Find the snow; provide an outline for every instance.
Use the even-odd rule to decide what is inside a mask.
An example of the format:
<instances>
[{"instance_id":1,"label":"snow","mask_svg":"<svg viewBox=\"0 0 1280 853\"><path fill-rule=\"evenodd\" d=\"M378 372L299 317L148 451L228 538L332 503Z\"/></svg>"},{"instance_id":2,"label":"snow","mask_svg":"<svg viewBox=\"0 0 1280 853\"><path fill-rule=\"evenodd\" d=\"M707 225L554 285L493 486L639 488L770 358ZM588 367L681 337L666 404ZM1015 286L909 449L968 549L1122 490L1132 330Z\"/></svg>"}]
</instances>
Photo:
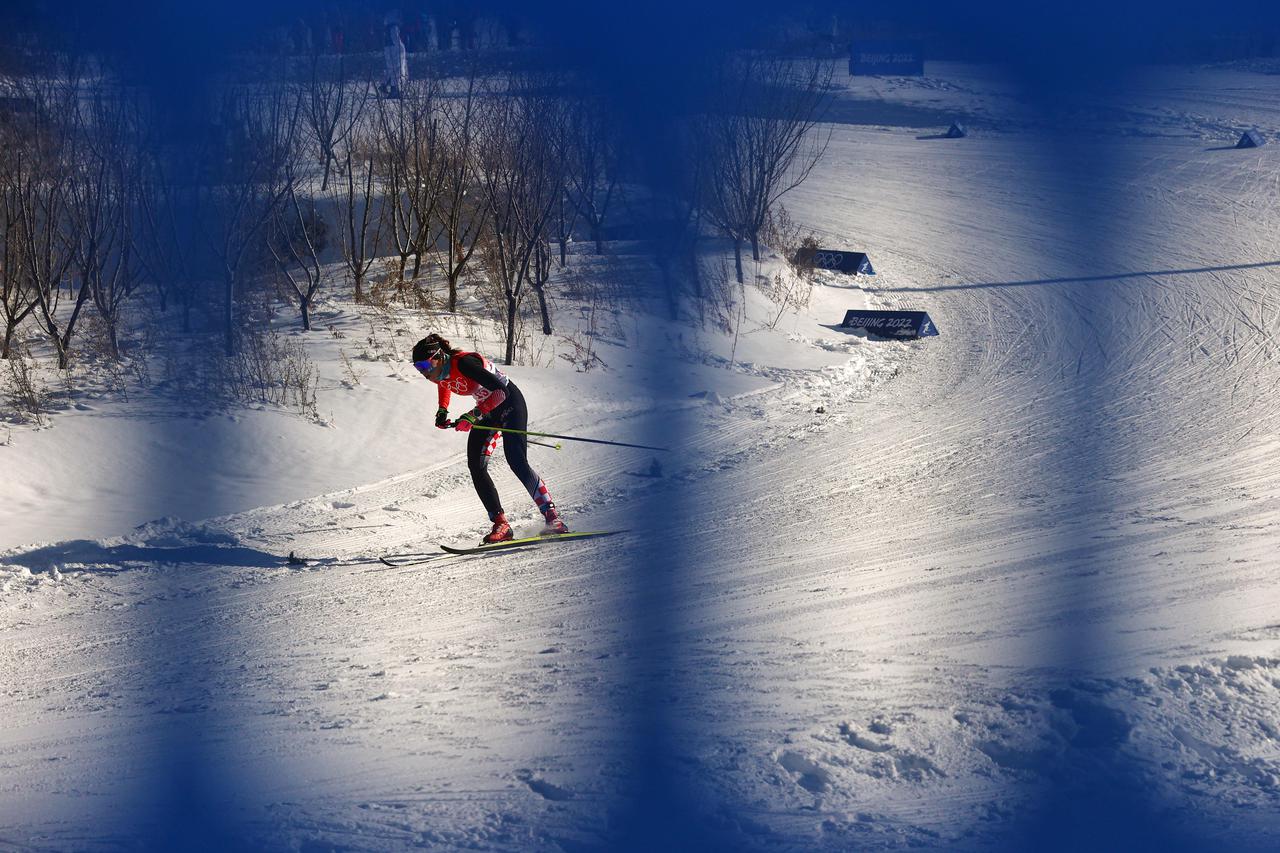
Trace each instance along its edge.
<instances>
[{"instance_id":1,"label":"snow","mask_svg":"<svg viewBox=\"0 0 1280 853\"><path fill-rule=\"evenodd\" d=\"M977 66L931 64L924 80L850 81L848 112L815 176L784 200L796 218L874 261L876 277L823 277L806 309L780 315L756 285L781 269L775 258L753 266L738 333L649 313L620 334L595 338L606 368L575 372L564 339L509 372L528 397L536 429L645 443L660 435L678 445L671 454L588 445L530 451L571 526L610 529L647 524L659 506L662 531L401 568L374 558L477 537L486 529L455 434L430 429L434 390L403 363L371 361L356 388L343 387L339 351L353 338L309 337L322 380L319 422L275 410L200 415L132 401L58 413L51 429L15 431L6 447L0 544L0 839L20 845L86 850L124 845L163 819L166 755L197 759L206 786L227 778L223 831L273 848L565 850L601 846L630 783L635 668L670 664L654 690L670 712L681 781L721 808L724 834L742 849L988 849L1007 843L1037 800L1117 775L1158 807L1163 829L1227 849L1268 849L1280 810L1280 409L1280 270L1274 257L1279 147L1222 151L1239 124L1275 134L1280 78L1234 69L1153 69L1095 112L1038 128L1012 87ZM916 342L878 340L836 329L846 307L924 308L943 334ZM919 107L968 119L967 140L922 140ZM517 483L504 471L495 479L522 530L537 522ZM356 333L368 318L335 300L324 319ZM646 661L643 642L665 631L673 660ZM583 314L568 298L555 307L568 332ZM405 352L422 327L387 331ZM668 607L662 623L635 616Z\"/></svg>"}]
</instances>

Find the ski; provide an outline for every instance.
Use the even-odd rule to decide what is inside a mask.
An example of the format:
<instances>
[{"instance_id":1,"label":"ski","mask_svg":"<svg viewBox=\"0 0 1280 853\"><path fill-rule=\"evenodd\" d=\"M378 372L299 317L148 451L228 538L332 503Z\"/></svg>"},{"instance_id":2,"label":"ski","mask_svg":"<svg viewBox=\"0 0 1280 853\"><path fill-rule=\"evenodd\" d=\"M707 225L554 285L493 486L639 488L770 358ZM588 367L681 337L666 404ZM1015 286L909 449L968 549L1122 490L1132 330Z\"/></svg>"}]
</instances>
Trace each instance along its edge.
<instances>
[{"instance_id":1,"label":"ski","mask_svg":"<svg viewBox=\"0 0 1280 853\"><path fill-rule=\"evenodd\" d=\"M420 552L403 552L383 555L377 558L384 562L389 561L396 562L408 560L418 559L430 556L438 556L438 553L433 551L422 551Z\"/></svg>"},{"instance_id":2,"label":"ski","mask_svg":"<svg viewBox=\"0 0 1280 853\"><path fill-rule=\"evenodd\" d=\"M393 568L421 565L438 560L446 555L437 552L429 553L424 552L417 554L398 554L384 555L377 558L380 563Z\"/></svg>"},{"instance_id":3,"label":"ski","mask_svg":"<svg viewBox=\"0 0 1280 853\"><path fill-rule=\"evenodd\" d=\"M625 532L619 530L613 531L572 532L561 534L549 534L523 538L465 548L459 548L447 545L441 545L442 550L450 554L472 554L526 547L548 542L570 540L577 540L602 537Z\"/></svg>"}]
</instances>

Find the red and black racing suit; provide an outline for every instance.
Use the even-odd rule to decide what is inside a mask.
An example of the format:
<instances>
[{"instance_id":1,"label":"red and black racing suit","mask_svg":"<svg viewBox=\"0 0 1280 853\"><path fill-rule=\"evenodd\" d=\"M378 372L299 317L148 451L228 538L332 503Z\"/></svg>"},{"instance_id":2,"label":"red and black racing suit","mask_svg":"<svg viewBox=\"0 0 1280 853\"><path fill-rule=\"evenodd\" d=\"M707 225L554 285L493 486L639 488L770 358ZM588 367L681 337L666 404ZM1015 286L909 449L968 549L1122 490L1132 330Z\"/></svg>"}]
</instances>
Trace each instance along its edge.
<instances>
[{"instance_id":1,"label":"red and black racing suit","mask_svg":"<svg viewBox=\"0 0 1280 853\"><path fill-rule=\"evenodd\" d=\"M477 402L475 409L483 416L479 424L522 430L527 429L528 413L524 398L517 386L485 358L477 353L461 352L451 357L446 373L438 382L439 406L447 409L452 395L473 396ZM536 472L530 466L527 457L528 441L524 434L509 434L504 437L500 431L471 430L468 437L467 454L469 468L476 490L492 522L503 512L500 498L487 469L490 458L501 439L507 463L545 516L553 507L547 488Z\"/></svg>"}]
</instances>

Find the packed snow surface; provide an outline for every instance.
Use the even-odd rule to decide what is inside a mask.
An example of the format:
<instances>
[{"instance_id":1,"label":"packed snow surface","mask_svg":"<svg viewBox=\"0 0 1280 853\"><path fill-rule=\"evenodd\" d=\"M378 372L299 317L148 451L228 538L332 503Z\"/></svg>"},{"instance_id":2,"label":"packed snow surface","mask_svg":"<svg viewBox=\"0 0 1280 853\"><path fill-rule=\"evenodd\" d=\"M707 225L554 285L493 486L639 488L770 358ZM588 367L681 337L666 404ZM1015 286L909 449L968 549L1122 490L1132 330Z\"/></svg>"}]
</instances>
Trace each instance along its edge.
<instances>
[{"instance_id":1,"label":"packed snow surface","mask_svg":"<svg viewBox=\"0 0 1280 853\"><path fill-rule=\"evenodd\" d=\"M531 455L571 524L581 529L629 528L641 503L671 502L661 527L612 538L392 568L374 558L477 537L486 529L456 435L430 429L431 389L403 365L342 389L332 343L318 345L324 425L275 411L139 422L137 404L59 416L52 429L16 434L0 450L5 472L0 568L0 845L83 850L126 846L142 826L165 821L164 758L197 733L199 772L236 792L223 806L258 843L293 849L586 849L608 837L610 804L626 789L630 667L647 628L626 619L659 582L671 591L665 642L678 653L658 689L679 715L676 738L690 786L723 805L723 831L745 849L983 849L1004 840L1026 804L1070 775L1121 765L1169 822L1229 849L1266 849L1280 827L1280 324L1280 145L1227 151L1243 127L1280 132L1280 77L1229 70L1152 69L1094 112L1037 121L1011 88L980 68L931 65L927 79L848 83L825 160L785 204L833 245L870 253L876 278L822 277L806 310L781 313L750 283L737 335L711 324L636 323L637 344L602 348L609 369L580 373L555 356L511 369L542 429L642 442L667 428L682 444L666 455L586 444ZM921 342L882 341L835 329L846 307L925 308L943 333ZM902 117L922 108L969 118L968 139L936 140ZM497 481L521 528L533 527L533 509L504 470ZM644 384L653 358L680 359L679 383ZM189 464L218 484L204 496L183 487Z\"/></svg>"}]
</instances>

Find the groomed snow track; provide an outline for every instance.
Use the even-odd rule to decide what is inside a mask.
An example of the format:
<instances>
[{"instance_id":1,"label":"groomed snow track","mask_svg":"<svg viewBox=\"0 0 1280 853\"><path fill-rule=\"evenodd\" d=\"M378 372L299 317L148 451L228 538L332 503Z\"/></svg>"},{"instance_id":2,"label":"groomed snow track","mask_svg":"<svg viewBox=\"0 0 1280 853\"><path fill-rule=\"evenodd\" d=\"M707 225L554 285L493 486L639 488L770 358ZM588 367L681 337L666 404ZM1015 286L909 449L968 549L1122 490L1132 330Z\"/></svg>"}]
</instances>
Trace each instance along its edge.
<instances>
[{"instance_id":1,"label":"groomed snow track","mask_svg":"<svg viewBox=\"0 0 1280 853\"><path fill-rule=\"evenodd\" d=\"M802 383L696 410L691 444L659 481L639 477L652 454L587 447L537 460L570 517L590 517L592 527L626 526L633 502L675 488L682 511L659 536L628 540L657 573L674 554L669 643L681 653L669 681L689 783L723 806L724 832L745 849L986 849L1007 841L1024 804L1060 782L1054 774L1122 761L1170 818L1232 849L1264 848L1276 831L1280 800L1280 248L1276 243L1280 150L1212 151L1185 139L973 137L958 145L922 143L906 132L837 127L823 166L787 203L799 218L868 250L890 284L870 288L881 305L927 308L943 336L921 343L859 341L890 353L897 375ZM636 640L626 619L645 587L614 539L395 569L375 562L376 553L431 549L444 535L479 534L464 463L455 460L358 489L221 520L249 554L242 565L134 561L105 572L89 544L57 576L23 573L21 555L7 559L0 672L0 846L83 850L127 846L139 826L167 820L147 762L198 730L202 765L237 785L227 809L257 844L298 849L585 849L608 838L610 813L629 781L624 752ZM601 435L635 426L635 413L592 420ZM321 560L299 569L269 559L289 550Z\"/></svg>"}]
</instances>

